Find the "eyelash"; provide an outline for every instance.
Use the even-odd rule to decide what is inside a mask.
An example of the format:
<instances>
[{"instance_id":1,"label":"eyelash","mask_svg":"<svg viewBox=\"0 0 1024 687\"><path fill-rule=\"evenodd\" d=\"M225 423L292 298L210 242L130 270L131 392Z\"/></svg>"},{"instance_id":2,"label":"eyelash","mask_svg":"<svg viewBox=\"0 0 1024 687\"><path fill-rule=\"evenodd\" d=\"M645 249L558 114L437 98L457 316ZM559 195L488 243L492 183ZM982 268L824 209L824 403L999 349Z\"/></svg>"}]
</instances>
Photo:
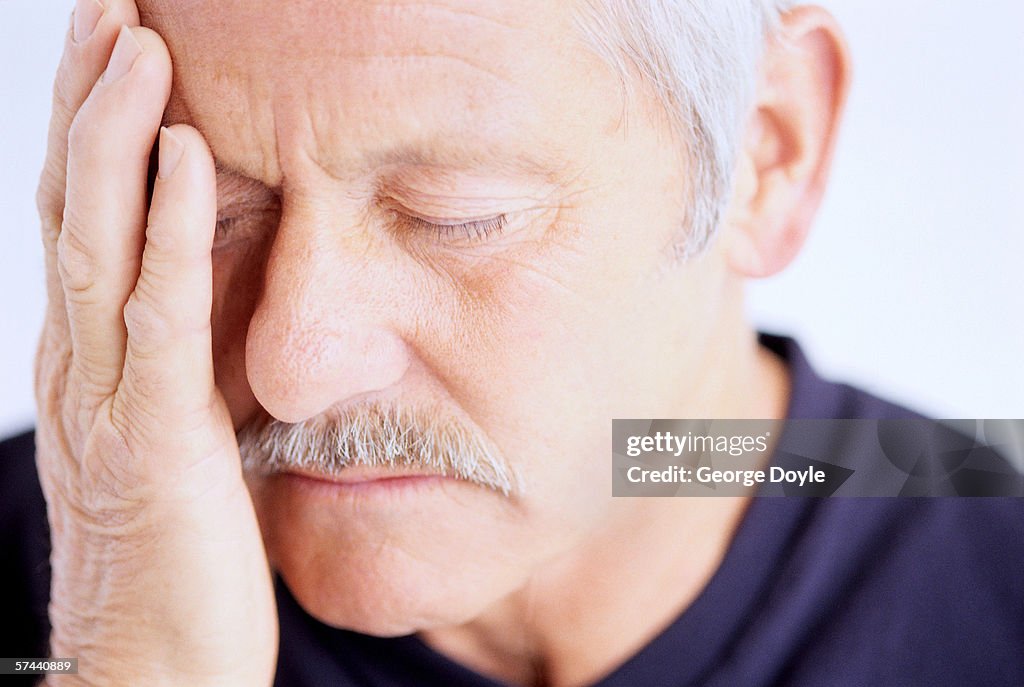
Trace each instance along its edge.
<instances>
[{"instance_id":1,"label":"eyelash","mask_svg":"<svg viewBox=\"0 0 1024 687\"><path fill-rule=\"evenodd\" d=\"M216 230L218 234L228 234L240 220L240 217L229 217L227 218L218 219L216 223Z\"/></svg>"},{"instance_id":2,"label":"eyelash","mask_svg":"<svg viewBox=\"0 0 1024 687\"><path fill-rule=\"evenodd\" d=\"M246 217L244 216L236 216L216 220L214 246L231 241L236 238L237 225L242 224Z\"/></svg>"},{"instance_id":3,"label":"eyelash","mask_svg":"<svg viewBox=\"0 0 1024 687\"><path fill-rule=\"evenodd\" d=\"M449 240L459 238L471 240L482 241L497 235L503 231L507 223L507 215L503 214L490 218L450 224L433 222L414 216L396 212L395 214L400 216L402 221L408 224L412 229L429 231L435 234L438 240Z\"/></svg>"},{"instance_id":4,"label":"eyelash","mask_svg":"<svg viewBox=\"0 0 1024 687\"><path fill-rule=\"evenodd\" d=\"M393 215L410 229L418 231L428 231L435 235L438 240L466 239L476 241L483 241L498 235L504 230L507 224L507 214L502 214L494 217L457 223L441 223L429 221L416 216L394 211ZM220 240L231 236L232 232L245 217L230 217L217 220L216 235Z\"/></svg>"}]
</instances>

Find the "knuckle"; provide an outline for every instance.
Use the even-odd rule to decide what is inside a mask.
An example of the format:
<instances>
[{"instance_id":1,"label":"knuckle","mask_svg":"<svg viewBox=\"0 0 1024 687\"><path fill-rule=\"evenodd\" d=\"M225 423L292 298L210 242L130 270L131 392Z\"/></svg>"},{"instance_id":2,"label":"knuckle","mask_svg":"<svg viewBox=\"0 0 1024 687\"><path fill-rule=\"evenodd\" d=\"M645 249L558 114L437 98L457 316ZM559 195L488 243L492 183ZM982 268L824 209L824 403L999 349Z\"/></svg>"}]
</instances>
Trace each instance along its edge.
<instances>
[{"instance_id":1,"label":"knuckle","mask_svg":"<svg viewBox=\"0 0 1024 687\"><path fill-rule=\"evenodd\" d=\"M41 172L35 198L36 206L41 223L41 227L44 241L47 247L54 245L60 230L64 206L65 184L64 167L55 161L52 152Z\"/></svg>"},{"instance_id":2,"label":"knuckle","mask_svg":"<svg viewBox=\"0 0 1024 687\"><path fill-rule=\"evenodd\" d=\"M99 264L97 258L80 237L73 220L65 218L57 239L57 263L58 271L67 298L79 304L88 303L100 276Z\"/></svg>"},{"instance_id":3,"label":"knuckle","mask_svg":"<svg viewBox=\"0 0 1024 687\"><path fill-rule=\"evenodd\" d=\"M174 329L173 323L154 305L152 299L147 297L141 281L124 306L124 319L128 338L132 345L133 354L145 357L150 356L162 346L170 337Z\"/></svg>"},{"instance_id":4,"label":"knuckle","mask_svg":"<svg viewBox=\"0 0 1024 687\"><path fill-rule=\"evenodd\" d=\"M88 103L87 101L78 111L71 121L67 135L68 153L69 157L82 151L88 150L93 140L95 140L95 127L90 120Z\"/></svg>"}]
</instances>

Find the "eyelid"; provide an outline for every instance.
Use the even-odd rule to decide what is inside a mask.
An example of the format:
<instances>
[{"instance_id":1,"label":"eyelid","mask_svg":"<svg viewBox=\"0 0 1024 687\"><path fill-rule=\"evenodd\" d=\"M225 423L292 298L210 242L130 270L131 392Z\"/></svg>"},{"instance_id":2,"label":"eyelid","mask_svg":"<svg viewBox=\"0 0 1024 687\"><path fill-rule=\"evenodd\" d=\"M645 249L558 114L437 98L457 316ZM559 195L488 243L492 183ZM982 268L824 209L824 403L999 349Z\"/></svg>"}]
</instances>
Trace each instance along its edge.
<instances>
[{"instance_id":1,"label":"eyelid","mask_svg":"<svg viewBox=\"0 0 1024 687\"><path fill-rule=\"evenodd\" d=\"M447 221L436 218L427 219L416 215L395 211L395 215L400 215L403 221L412 224L414 229L426 229L435 233L438 240L458 238L455 234L461 234L461 238L473 240L483 240L501 233L507 224L507 215L503 213L492 217L462 221Z\"/></svg>"}]
</instances>

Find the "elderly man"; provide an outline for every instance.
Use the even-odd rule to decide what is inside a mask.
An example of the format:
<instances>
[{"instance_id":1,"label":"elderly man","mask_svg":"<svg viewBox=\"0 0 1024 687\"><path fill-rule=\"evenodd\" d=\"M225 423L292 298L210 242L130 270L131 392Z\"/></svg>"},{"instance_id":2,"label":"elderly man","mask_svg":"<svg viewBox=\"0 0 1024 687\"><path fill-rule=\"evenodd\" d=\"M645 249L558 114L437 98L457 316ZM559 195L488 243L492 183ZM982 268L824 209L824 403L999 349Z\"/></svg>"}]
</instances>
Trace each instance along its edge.
<instances>
[{"instance_id":1,"label":"elderly man","mask_svg":"<svg viewBox=\"0 0 1024 687\"><path fill-rule=\"evenodd\" d=\"M330 2L78 0L56 82L49 151L38 194L48 265L49 309L38 358L39 428L3 447L7 589L13 598L7 654L78 658L78 674L47 676L52 685L706 685L1024 684L1021 502L1017 500L612 499L608 465L612 418L891 417L905 411L814 375L792 340L755 334L742 317L742 283L783 269L798 252L822 194L851 69L841 34L826 11L756 0Z\"/></svg>"}]
</instances>

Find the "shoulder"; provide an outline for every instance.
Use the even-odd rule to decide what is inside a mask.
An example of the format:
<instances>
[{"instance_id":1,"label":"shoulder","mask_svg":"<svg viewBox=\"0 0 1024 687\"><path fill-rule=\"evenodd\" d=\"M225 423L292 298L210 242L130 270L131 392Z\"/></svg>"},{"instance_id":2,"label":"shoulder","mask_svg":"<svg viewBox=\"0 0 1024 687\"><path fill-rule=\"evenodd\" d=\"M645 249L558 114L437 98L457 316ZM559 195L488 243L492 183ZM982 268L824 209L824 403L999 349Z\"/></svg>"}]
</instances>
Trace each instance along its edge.
<instances>
[{"instance_id":1,"label":"shoulder","mask_svg":"<svg viewBox=\"0 0 1024 687\"><path fill-rule=\"evenodd\" d=\"M779 357L786 365L791 381L791 396L787 415L789 419L825 418L830 419L867 419L922 418L920 414L847 384L830 381L819 376L801 346L792 338L776 334L760 333L758 338L760 345Z\"/></svg>"},{"instance_id":2,"label":"shoulder","mask_svg":"<svg viewBox=\"0 0 1024 687\"><path fill-rule=\"evenodd\" d=\"M49 537L45 504L35 468L34 433L27 432L0 442L0 549L5 553L0 563L0 644L13 655L28 656L46 656L49 631L47 620L47 608L49 592Z\"/></svg>"},{"instance_id":3,"label":"shoulder","mask_svg":"<svg viewBox=\"0 0 1024 687\"><path fill-rule=\"evenodd\" d=\"M814 370L800 346L791 338L761 333L759 343L780 358L787 367L790 381L790 397L782 441L776 451L776 462L787 469L816 462L828 473L827 486L785 491L789 494L856 496L1024 496L1024 476L1009 456L1024 449L1024 440L1015 420L978 420L938 421L849 385L826 380Z\"/></svg>"},{"instance_id":4,"label":"shoulder","mask_svg":"<svg viewBox=\"0 0 1024 687\"><path fill-rule=\"evenodd\" d=\"M782 597L799 597L799 588L812 589L806 634L807 648L800 663L793 665L793 684L806 684L796 676L825 675L840 665L858 665L879 684L970 684L981 675L987 676L988 684L1024 684L1024 580L1018 572L1024 568L1024 498L992 498L935 497L931 498L834 498L813 501L801 524L775 588Z\"/></svg>"},{"instance_id":5,"label":"shoulder","mask_svg":"<svg viewBox=\"0 0 1024 687\"><path fill-rule=\"evenodd\" d=\"M916 684L951 687L968 684L1024 685L1024 575L1024 499L1007 497L884 497L780 498L762 497L753 501L739 535L747 551L730 562L735 575L763 574L760 592L749 608L731 650L730 667L745 675L775 675L761 683L753 679L748 684L799 685Z\"/></svg>"},{"instance_id":6,"label":"shoulder","mask_svg":"<svg viewBox=\"0 0 1024 687\"><path fill-rule=\"evenodd\" d=\"M776 559L757 643L762 651L787 635L788 642L776 646L785 675L782 684L820 684L829 676L855 674L873 684L973 685L982 674L990 685L1024 685L1024 575L1024 498L997 494L1021 494L1022 479L1016 469L984 441L848 385L819 378L793 340L763 335L760 342L787 361L793 385L789 420L834 421L794 453L848 466L869 475L874 469L891 489L892 497L759 498L751 506L747 520L778 523L779 534L787 538ZM796 645L802 647L798 657L782 658ZM922 462L923 456L938 458L939 464ZM985 493L985 498L952 495ZM764 535L765 529L751 526L750 530Z\"/></svg>"},{"instance_id":7,"label":"shoulder","mask_svg":"<svg viewBox=\"0 0 1024 687\"><path fill-rule=\"evenodd\" d=\"M950 497L904 498L836 497L814 501L802 521L799 540L814 547L808 553L816 565L831 567L842 564L842 560L827 561L832 557L846 558L858 566L857 574L862 578L896 576L905 581L929 579L937 583L943 580L972 580L983 585L1001 589L1024 601L1024 578L1015 572L1024 569L1024 499L1009 497Z\"/></svg>"}]
</instances>

